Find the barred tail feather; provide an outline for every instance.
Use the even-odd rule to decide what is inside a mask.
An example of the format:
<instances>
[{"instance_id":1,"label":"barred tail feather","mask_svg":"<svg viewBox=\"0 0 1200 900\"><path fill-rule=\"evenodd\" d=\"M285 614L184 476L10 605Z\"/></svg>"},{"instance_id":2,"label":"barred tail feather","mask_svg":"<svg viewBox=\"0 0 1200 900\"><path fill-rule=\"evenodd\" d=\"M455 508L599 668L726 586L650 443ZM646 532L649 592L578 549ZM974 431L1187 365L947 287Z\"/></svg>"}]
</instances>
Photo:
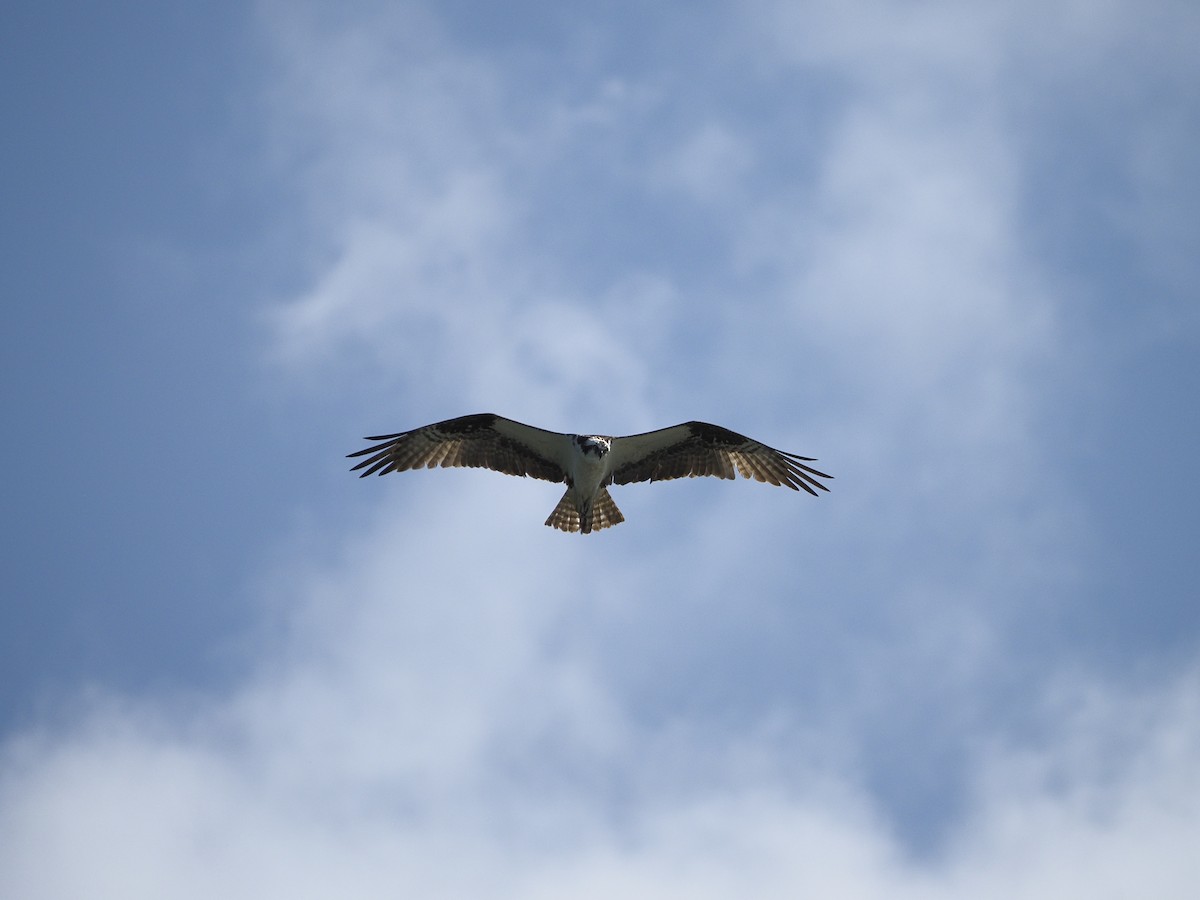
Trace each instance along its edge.
<instances>
[{"instance_id":1,"label":"barred tail feather","mask_svg":"<svg viewBox=\"0 0 1200 900\"><path fill-rule=\"evenodd\" d=\"M599 530L616 525L626 520L611 497L606 488L601 487L592 502L590 527L583 529L586 531Z\"/></svg>"},{"instance_id":2,"label":"barred tail feather","mask_svg":"<svg viewBox=\"0 0 1200 900\"><path fill-rule=\"evenodd\" d=\"M587 533L616 525L624 521L624 517L609 494L606 488L601 487L590 503L589 507L583 510L579 510L579 499L574 488L569 487L545 523L548 526L567 532L578 532Z\"/></svg>"}]
</instances>

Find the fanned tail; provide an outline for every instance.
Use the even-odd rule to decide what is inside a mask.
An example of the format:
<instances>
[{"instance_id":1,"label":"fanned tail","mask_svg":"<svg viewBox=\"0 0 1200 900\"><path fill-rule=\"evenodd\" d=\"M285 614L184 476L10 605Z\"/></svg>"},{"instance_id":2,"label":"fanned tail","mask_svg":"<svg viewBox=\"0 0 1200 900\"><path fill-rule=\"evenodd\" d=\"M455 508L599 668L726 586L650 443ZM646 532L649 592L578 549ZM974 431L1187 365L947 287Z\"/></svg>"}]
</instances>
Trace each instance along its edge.
<instances>
[{"instance_id":1,"label":"fanned tail","mask_svg":"<svg viewBox=\"0 0 1200 900\"><path fill-rule=\"evenodd\" d=\"M574 488L569 487L545 523L547 526L568 532L581 532L585 534L616 525L624 521L624 517L612 499L606 488L600 488L586 509L579 510L579 499Z\"/></svg>"}]
</instances>

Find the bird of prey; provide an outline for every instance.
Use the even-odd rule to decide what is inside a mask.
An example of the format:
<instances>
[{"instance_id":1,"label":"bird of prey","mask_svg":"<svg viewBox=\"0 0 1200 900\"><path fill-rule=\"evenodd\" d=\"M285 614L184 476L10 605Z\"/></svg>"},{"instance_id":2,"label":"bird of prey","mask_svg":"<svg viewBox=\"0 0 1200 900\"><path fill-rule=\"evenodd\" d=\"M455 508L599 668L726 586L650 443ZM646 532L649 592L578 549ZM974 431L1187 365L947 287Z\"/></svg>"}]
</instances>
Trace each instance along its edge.
<instances>
[{"instance_id":1,"label":"bird of prey","mask_svg":"<svg viewBox=\"0 0 1200 900\"><path fill-rule=\"evenodd\" d=\"M816 479L833 477L805 465L815 459L779 451L723 427L696 421L631 436L556 433L491 414L477 414L451 419L400 433L363 438L375 443L347 457L367 457L350 470L362 470L360 477L426 467L482 467L510 475L525 476L568 485L565 493L544 524L568 532L590 533L625 521L606 488L610 485L704 476L734 479L738 473L747 478L810 493L829 489Z\"/></svg>"}]
</instances>

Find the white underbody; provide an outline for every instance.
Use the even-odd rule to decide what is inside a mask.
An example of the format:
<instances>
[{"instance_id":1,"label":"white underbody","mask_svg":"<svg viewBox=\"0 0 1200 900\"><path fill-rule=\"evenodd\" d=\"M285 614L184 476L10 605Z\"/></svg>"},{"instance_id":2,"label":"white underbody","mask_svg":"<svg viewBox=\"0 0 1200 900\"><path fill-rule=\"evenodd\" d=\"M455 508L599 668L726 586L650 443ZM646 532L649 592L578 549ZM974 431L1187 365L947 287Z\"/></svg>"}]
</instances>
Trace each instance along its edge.
<instances>
[{"instance_id":1,"label":"white underbody","mask_svg":"<svg viewBox=\"0 0 1200 900\"><path fill-rule=\"evenodd\" d=\"M580 499L591 500L610 475L610 459L607 453L602 458L573 448L568 468L570 481Z\"/></svg>"}]
</instances>

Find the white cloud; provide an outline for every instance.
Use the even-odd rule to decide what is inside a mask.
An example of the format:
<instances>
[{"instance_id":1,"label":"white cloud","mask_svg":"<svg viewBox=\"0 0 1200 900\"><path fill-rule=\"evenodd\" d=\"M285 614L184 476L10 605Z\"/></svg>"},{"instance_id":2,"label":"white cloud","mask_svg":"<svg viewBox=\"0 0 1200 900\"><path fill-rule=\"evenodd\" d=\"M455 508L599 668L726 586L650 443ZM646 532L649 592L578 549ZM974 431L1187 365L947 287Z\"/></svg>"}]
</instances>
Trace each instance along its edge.
<instances>
[{"instance_id":1,"label":"white cloud","mask_svg":"<svg viewBox=\"0 0 1200 900\"><path fill-rule=\"evenodd\" d=\"M615 423L638 419L647 374L640 360L664 338L668 310L657 298L672 289L654 277L634 271L615 274L607 294L592 300L579 297L527 220L544 170L557 166L584 135L614 129L613 119L644 104L610 81L571 108L551 94L533 115L502 72L446 44L438 24L406 8L364 24L311 13L292 18L290 10L268 18L280 62L268 118L281 144L306 150L279 152L280 170L301 187L306 228L318 248L309 286L275 306L269 318L274 357L298 378L312 371L373 382L409 407L448 394L462 403L571 428L588 426L568 419L568 409L590 408ZM533 120L524 131L503 115Z\"/></svg>"},{"instance_id":2,"label":"white cloud","mask_svg":"<svg viewBox=\"0 0 1200 900\"><path fill-rule=\"evenodd\" d=\"M465 528L440 490L405 499L406 513L350 542L338 563L284 578L284 591L301 590L283 637L248 682L230 694L180 708L99 703L82 724L64 733L25 736L6 745L0 777L0 889L8 896L237 897L419 894L423 896L789 896L811 892L865 897L1112 896L1149 887L1159 897L1183 896L1196 871L1189 849L1200 836L1200 735L1195 672L1167 691L1121 694L1067 681L1056 696L1027 698L1046 707L1047 730L1036 739L996 742L970 767L970 806L938 855L912 858L858 780L853 759L832 765L805 735L820 725L801 704L784 710L769 729L725 737L684 715L638 722L597 664L615 650L579 620L606 606L605 596L574 580L594 550L577 541L553 553L484 527ZM654 559L643 559L629 581L646 581ZM481 560L471 568L447 564L458 557ZM485 511L480 526L501 521Z\"/></svg>"}]
</instances>

